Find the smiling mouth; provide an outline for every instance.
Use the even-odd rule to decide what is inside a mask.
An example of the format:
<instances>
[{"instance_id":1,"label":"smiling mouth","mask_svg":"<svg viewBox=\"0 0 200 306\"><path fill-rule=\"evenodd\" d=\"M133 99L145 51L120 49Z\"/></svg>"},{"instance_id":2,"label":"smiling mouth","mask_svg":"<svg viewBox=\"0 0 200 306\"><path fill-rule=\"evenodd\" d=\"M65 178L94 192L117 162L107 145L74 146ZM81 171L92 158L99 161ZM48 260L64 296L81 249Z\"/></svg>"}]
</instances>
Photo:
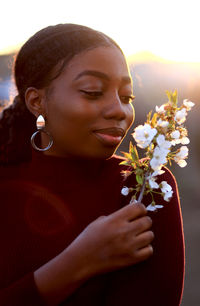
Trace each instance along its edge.
<instances>
[{"instance_id":1,"label":"smiling mouth","mask_svg":"<svg viewBox=\"0 0 200 306\"><path fill-rule=\"evenodd\" d=\"M115 146L119 145L119 144L124 136L125 135L125 131L123 129L119 128L111 127L113 128L108 128L96 130L95 129L94 134L100 142L107 146Z\"/></svg>"}]
</instances>

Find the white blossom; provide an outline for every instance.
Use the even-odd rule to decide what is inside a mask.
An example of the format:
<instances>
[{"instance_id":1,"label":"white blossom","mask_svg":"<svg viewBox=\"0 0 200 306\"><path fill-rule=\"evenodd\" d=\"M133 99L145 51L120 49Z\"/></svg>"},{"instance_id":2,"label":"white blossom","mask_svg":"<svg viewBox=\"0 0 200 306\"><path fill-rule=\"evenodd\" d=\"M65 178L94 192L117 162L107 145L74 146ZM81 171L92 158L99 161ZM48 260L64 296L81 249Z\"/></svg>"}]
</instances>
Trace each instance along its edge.
<instances>
[{"instance_id":1,"label":"white blossom","mask_svg":"<svg viewBox=\"0 0 200 306\"><path fill-rule=\"evenodd\" d=\"M125 196L127 196L129 193L129 188L125 186L121 189L121 194Z\"/></svg>"},{"instance_id":2,"label":"white blossom","mask_svg":"<svg viewBox=\"0 0 200 306\"><path fill-rule=\"evenodd\" d=\"M180 143L184 145L191 143L190 142L189 138L187 137L183 137L180 139Z\"/></svg>"},{"instance_id":3,"label":"white blossom","mask_svg":"<svg viewBox=\"0 0 200 306\"><path fill-rule=\"evenodd\" d=\"M177 153L176 154L174 158L174 161L178 163L177 164L181 167L185 167L187 164L186 160L185 162L185 157L186 159L188 155L188 151L189 151L187 147L185 146L181 146L181 147Z\"/></svg>"},{"instance_id":4,"label":"white blossom","mask_svg":"<svg viewBox=\"0 0 200 306\"><path fill-rule=\"evenodd\" d=\"M156 113L152 116L150 111L147 117L147 121L142 125L137 126L134 130L132 135L138 147L145 149L145 158L141 159L139 158L136 147L134 147L131 143L129 149L129 154L124 153L129 165L130 164L134 168L130 172L135 174L138 182L135 188L129 188L125 186L121 189L121 194L126 196L133 191L137 192L132 197L130 204L137 202L136 197L139 190L140 192L139 196L140 202L144 195L149 193L152 198L152 203L146 207L148 211L154 211L164 206L162 205L157 205L154 199L154 194L160 194L165 201L169 202L173 195L173 188L164 180L160 183L162 176L160 181L157 180L158 176L166 172L161 170L164 165L173 160L181 167L185 167L187 164L186 159L188 156L188 149L186 145L190 142L188 135L187 130L183 125L186 120L188 112L195 104L187 99L183 100L183 104L179 107L178 104L177 91L172 92L167 92L167 94L169 101L165 104L155 107ZM141 174L144 179L142 189L139 178ZM181 148L172 150L172 146L176 145L179 144ZM147 193L145 190L146 187Z\"/></svg>"},{"instance_id":5,"label":"white blossom","mask_svg":"<svg viewBox=\"0 0 200 306\"><path fill-rule=\"evenodd\" d=\"M177 130L173 131L170 135L173 139L171 140L171 144L174 146L180 143L180 137L181 135L179 130Z\"/></svg>"},{"instance_id":6,"label":"white blossom","mask_svg":"<svg viewBox=\"0 0 200 306\"><path fill-rule=\"evenodd\" d=\"M188 163L184 160L178 160L177 163L181 168L185 167L187 164Z\"/></svg>"},{"instance_id":7,"label":"white blossom","mask_svg":"<svg viewBox=\"0 0 200 306\"><path fill-rule=\"evenodd\" d=\"M150 144L154 137L157 133L157 131L156 129L151 127L150 125L145 123L145 125L139 125L139 126L135 128L134 133L132 134L134 138L137 143L137 145L141 148L145 148Z\"/></svg>"},{"instance_id":8,"label":"white blossom","mask_svg":"<svg viewBox=\"0 0 200 306\"><path fill-rule=\"evenodd\" d=\"M150 186L150 188L154 189L158 189L159 187L159 186L155 181L157 178L157 176L162 174L166 172L163 170L159 170L161 169L157 170L150 174L147 178L147 180Z\"/></svg>"},{"instance_id":9,"label":"white blossom","mask_svg":"<svg viewBox=\"0 0 200 306\"><path fill-rule=\"evenodd\" d=\"M180 143L180 139L175 139L171 141L171 144L174 146Z\"/></svg>"},{"instance_id":10,"label":"white blossom","mask_svg":"<svg viewBox=\"0 0 200 306\"><path fill-rule=\"evenodd\" d=\"M181 109L182 110L176 112L175 116L175 120L179 125L185 122L187 114L186 108L185 108Z\"/></svg>"},{"instance_id":11,"label":"white blossom","mask_svg":"<svg viewBox=\"0 0 200 306\"><path fill-rule=\"evenodd\" d=\"M165 128L168 127L169 123L170 122L166 121L160 119L157 121L157 125L161 127L161 128Z\"/></svg>"},{"instance_id":12,"label":"white blossom","mask_svg":"<svg viewBox=\"0 0 200 306\"><path fill-rule=\"evenodd\" d=\"M185 106L187 111L190 111L193 106L196 104L190 101L187 100L189 99L184 99L183 102L184 107Z\"/></svg>"},{"instance_id":13,"label":"white blossom","mask_svg":"<svg viewBox=\"0 0 200 306\"><path fill-rule=\"evenodd\" d=\"M160 185L161 191L162 191L164 195L164 199L165 201L169 201L171 198L173 194L173 192L172 188L166 181L162 181Z\"/></svg>"},{"instance_id":14,"label":"white blossom","mask_svg":"<svg viewBox=\"0 0 200 306\"><path fill-rule=\"evenodd\" d=\"M160 169L155 171L151 174L151 178L152 177L163 174L164 172L165 174L165 171Z\"/></svg>"},{"instance_id":15,"label":"white blossom","mask_svg":"<svg viewBox=\"0 0 200 306\"><path fill-rule=\"evenodd\" d=\"M172 188L166 181L162 181L160 185L161 185L161 191L164 193L169 192L173 189Z\"/></svg>"},{"instance_id":16,"label":"white blossom","mask_svg":"<svg viewBox=\"0 0 200 306\"><path fill-rule=\"evenodd\" d=\"M157 106L156 105L155 109L157 113L162 114L160 113L165 113L165 105L164 104L159 107Z\"/></svg>"},{"instance_id":17,"label":"white blossom","mask_svg":"<svg viewBox=\"0 0 200 306\"><path fill-rule=\"evenodd\" d=\"M164 149L169 151L170 146L171 148L171 143L170 141L166 141L165 136L161 134L156 138L156 141L160 148Z\"/></svg>"},{"instance_id":18,"label":"white blossom","mask_svg":"<svg viewBox=\"0 0 200 306\"><path fill-rule=\"evenodd\" d=\"M176 155L175 154L174 160L177 161L180 159L185 159L188 155L188 151L189 151L187 146L181 146L181 147Z\"/></svg>"},{"instance_id":19,"label":"white blossom","mask_svg":"<svg viewBox=\"0 0 200 306\"><path fill-rule=\"evenodd\" d=\"M180 134L179 130L176 130L171 133L171 137L174 139L179 139L180 138Z\"/></svg>"},{"instance_id":20,"label":"white blossom","mask_svg":"<svg viewBox=\"0 0 200 306\"><path fill-rule=\"evenodd\" d=\"M163 205L153 205L152 203L150 204L146 207L147 212L148 211L155 211L160 208L163 208Z\"/></svg>"},{"instance_id":21,"label":"white blossom","mask_svg":"<svg viewBox=\"0 0 200 306\"><path fill-rule=\"evenodd\" d=\"M171 136L173 139L171 142L172 145L182 144L185 145L190 143L190 142L189 138L185 136L181 137L182 136L179 130L176 130L172 132L171 135Z\"/></svg>"},{"instance_id":22,"label":"white blossom","mask_svg":"<svg viewBox=\"0 0 200 306\"><path fill-rule=\"evenodd\" d=\"M156 178L157 177L150 177L148 180L148 181L150 188L154 189L158 189L159 187L158 183L155 182Z\"/></svg>"},{"instance_id":23,"label":"white blossom","mask_svg":"<svg viewBox=\"0 0 200 306\"><path fill-rule=\"evenodd\" d=\"M167 161L166 157L168 153L168 150L161 148L158 146L156 146L153 153L153 157L150 162L151 168L155 171L160 170L163 164L165 164Z\"/></svg>"},{"instance_id":24,"label":"white blossom","mask_svg":"<svg viewBox=\"0 0 200 306\"><path fill-rule=\"evenodd\" d=\"M172 189L171 191L165 193L164 196L164 200L168 202L169 202L169 201L172 197L173 193Z\"/></svg>"}]
</instances>

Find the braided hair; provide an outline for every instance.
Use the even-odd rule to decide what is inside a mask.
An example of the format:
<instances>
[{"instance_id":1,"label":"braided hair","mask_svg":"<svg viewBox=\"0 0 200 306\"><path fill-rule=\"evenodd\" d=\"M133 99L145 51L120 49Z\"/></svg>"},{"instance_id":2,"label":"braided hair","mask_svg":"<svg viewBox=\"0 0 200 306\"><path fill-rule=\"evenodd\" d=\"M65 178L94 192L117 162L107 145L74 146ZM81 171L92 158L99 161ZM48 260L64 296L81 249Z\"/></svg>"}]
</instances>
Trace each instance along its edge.
<instances>
[{"instance_id":1,"label":"braided hair","mask_svg":"<svg viewBox=\"0 0 200 306\"><path fill-rule=\"evenodd\" d=\"M23 45L16 57L14 65L14 77L18 93L11 105L2 112L0 120L0 164L4 165L31 160L31 151L30 138L35 130L35 118L26 107L25 98L25 93L28 87L34 87L38 89L47 88L53 80L59 76L67 64L75 55L87 50L97 47L114 45L122 52L119 46L109 37L102 33L82 25L70 24L58 24L58 25L46 27L35 34ZM54 68L59 67L59 69Z\"/></svg>"}]
</instances>

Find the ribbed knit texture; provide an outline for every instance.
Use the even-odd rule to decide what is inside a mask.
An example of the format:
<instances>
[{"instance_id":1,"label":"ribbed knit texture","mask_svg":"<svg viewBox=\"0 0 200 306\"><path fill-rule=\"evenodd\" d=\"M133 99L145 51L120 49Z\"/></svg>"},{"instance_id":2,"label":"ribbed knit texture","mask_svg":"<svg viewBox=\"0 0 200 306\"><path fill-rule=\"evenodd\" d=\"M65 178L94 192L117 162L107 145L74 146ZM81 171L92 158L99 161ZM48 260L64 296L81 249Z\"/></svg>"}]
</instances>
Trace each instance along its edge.
<instances>
[{"instance_id":1,"label":"ribbed knit texture","mask_svg":"<svg viewBox=\"0 0 200 306\"><path fill-rule=\"evenodd\" d=\"M0 173L1 214L0 225L0 242L1 246L0 261L0 305L4 306L25 305L36 306L45 305L34 283L33 272L35 270L65 249L73 240L88 224L101 215L108 215L128 203L129 199L119 194L123 184L130 185L135 184L135 178L131 176L125 184L120 173L119 159L115 157L105 161L68 160L36 153L31 163L27 163L20 166L2 167ZM173 187L174 195L170 203L164 203L165 207L156 213L150 213L153 220L153 229L155 236L154 245L154 254L151 258L144 262L128 268L92 278L61 304L71 306L77 305L92 306L127 306L132 305L149 306L174 306L179 305L182 292L184 267L184 250L182 224L178 196L175 182L171 174L167 171L161 178L168 181ZM164 201L157 196L156 202L161 205ZM144 199L144 203L148 204L150 199Z\"/></svg>"}]
</instances>

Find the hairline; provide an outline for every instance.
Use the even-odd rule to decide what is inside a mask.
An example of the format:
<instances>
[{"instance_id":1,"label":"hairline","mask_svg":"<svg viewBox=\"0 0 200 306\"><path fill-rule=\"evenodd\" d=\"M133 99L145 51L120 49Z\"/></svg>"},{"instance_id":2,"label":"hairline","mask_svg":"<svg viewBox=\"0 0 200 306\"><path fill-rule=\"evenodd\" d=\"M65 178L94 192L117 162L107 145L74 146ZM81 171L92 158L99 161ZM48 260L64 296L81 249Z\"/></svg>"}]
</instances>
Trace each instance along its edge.
<instances>
[{"instance_id":1,"label":"hairline","mask_svg":"<svg viewBox=\"0 0 200 306\"><path fill-rule=\"evenodd\" d=\"M67 68L70 63L74 58L94 49L103 47L104 48L114 48L120 51L121 53L124 57L125 59L125 56L123 52L120 47L111 41L112 42L105 43L101 43L94 45L79 52L75 54L68 58L67 57L67 56L59 61L54 68L50 72L50 84L44 87L46 97L49 98L53 92L54 87L52 86L51 85L54 80L55 80L66 71ZM51 76L52 74L52 78Z\"/></svg>"}]
</instances>

